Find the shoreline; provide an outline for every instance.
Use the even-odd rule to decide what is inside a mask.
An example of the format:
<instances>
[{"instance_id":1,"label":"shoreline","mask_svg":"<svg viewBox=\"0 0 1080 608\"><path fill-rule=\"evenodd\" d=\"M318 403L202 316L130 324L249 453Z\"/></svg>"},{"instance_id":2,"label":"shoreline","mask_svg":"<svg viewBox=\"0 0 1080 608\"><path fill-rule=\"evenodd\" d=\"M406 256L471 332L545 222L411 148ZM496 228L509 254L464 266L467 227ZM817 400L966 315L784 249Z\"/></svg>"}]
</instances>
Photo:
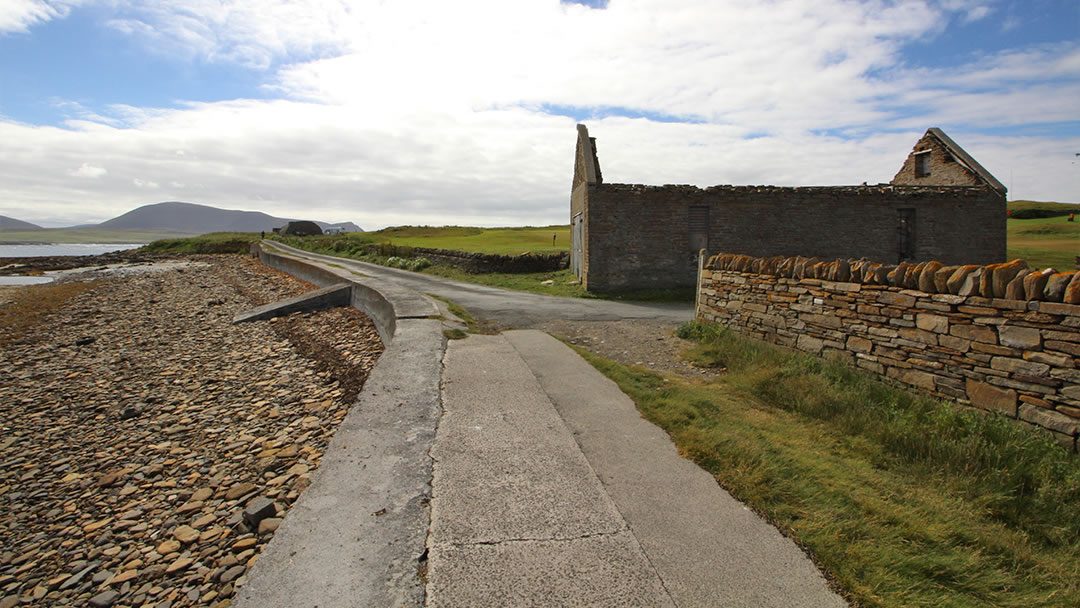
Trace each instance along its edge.
<instances>
[{"instance_id":1,"label":"shoreline","mask_svg":"<svg viewBox=\"0 0 1080 608\"><path fill-rule=\"evenodd\" d=\"M0 450L0 532L6 551L0 558L0 578L7 580L0 601L60 605L169 603L173 606L215 606L231 598L292 504L307 486L328 444L382 350L374 324L357 310L340 308L233 326L232 315L254 306L308 291L312 286L243 256L155 255L179 263L171 269L81 281L81 290L21 335L5 332L0 372L7 380L0 388L0 399L10 405L0 412L0 425L8 428ZM34 307L47 304L44 290L34 296Z\"/></svg>"}]
</instances>

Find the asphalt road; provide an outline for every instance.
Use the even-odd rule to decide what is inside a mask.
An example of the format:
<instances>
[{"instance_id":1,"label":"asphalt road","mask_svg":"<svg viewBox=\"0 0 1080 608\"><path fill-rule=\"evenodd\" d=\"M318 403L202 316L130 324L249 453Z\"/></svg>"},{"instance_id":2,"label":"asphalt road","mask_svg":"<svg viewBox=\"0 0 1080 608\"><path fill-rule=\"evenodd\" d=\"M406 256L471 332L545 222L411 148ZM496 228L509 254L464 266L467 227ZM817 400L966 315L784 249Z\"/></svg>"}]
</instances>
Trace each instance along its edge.
<instances>
[{"instance_id":1,"label":"asphalt road","mask_svg":"<svg viewBox=\"0 0 1080 608\"><path fill-rule=\"evenodd\" d=\"M369 276L392 282L417 291L449 299L463 307L479 319L493 322L502 328L530 328L546 321L560 319L594 321L611 321L625 319L650 319L679 323L693 319L693 306L689 304L624 302L558 297L479 285L332 256L311 253L271 241L263 243L284 250L294 255L332 263Z\"/></svg>"}]
</instances>

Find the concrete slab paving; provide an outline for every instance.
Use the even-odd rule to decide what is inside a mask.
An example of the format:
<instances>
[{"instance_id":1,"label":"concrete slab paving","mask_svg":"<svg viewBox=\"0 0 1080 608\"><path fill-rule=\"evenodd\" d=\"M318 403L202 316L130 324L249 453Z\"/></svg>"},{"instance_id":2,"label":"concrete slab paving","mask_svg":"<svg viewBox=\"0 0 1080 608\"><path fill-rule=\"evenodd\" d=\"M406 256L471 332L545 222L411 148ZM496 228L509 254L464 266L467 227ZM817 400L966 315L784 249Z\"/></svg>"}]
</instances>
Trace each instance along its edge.
<instances>
[{"instance_id":1,"label":"concrete slab paving","mask_svg":"<svg viewBox=\"0 0 1080 608\"><path fill-rule=\"evenodd\" d=\"M580 539L555 541L520 541L491 544L453 545L440 548L438 576L432 578L428 588L428 606L453 608L472 607L650 607L674 606L652 569L643 567L644 556L632 535L625 531L617 534L593 536Z\"/></svg>"},{"instance_id":2,"label":"concrete slab paving","mask_svg":"<svg viewBox=\"0 0 1080 608\"><path fill-rule=\"evenodd\" d=\"M448 344L443 373L443 411L432 450L434 465L427 593L430 606L503 606L666 605L667 597L659 580L579 448L527 366L503 336L474 336Z\"/></svg>"},{"instance_id":3,"label":"concrete slab paving","mask_svg":"<svg viewBox=\"0 0 1080 608\"><path fill-rule=\"evenodd\" d=\"M666 433L641 417L634 403L609 380L569 348L541 331L523 330L504 334L534 373L608 493L678 606L814 607L842 607L847 603L827 586L826 581L808 557L790 540L724 491L709 474L679 455Z\"/></svg>"}]
</instances>

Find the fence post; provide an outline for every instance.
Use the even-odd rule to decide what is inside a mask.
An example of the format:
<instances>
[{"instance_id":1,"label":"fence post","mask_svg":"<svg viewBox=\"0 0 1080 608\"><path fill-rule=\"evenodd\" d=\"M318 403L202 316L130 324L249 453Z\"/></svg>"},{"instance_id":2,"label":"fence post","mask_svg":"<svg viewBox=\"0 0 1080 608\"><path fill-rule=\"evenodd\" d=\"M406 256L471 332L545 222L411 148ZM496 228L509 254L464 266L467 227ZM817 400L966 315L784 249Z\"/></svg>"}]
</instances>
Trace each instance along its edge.
<instances>
[{"instance_id":1,"label":"fence post","mask_svg":"<svg viewBox=\"0 0 1080 608\"><path fill-rule=\"evenodd\" d=\"M699 317L701 305L702 289L702 272L706 255L706 251L703 247L698 253L697 276L695 288L695 305L694 320L696 321Z\"/></svg>"}]
</instances>

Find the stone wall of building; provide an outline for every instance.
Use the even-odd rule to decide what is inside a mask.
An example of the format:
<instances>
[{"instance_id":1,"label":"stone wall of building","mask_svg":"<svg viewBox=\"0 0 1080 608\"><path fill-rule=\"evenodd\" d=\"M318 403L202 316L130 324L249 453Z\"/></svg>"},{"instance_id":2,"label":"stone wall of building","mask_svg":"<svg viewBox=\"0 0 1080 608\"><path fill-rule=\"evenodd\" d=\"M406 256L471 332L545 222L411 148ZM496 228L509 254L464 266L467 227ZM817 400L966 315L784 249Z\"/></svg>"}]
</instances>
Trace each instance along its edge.
<instances>
[{"instance_id":1,"label":"stone wall of building","mask_svg":"<svg viewBox=\"0 0 1080 608\"><path fill-rule=\"evenodd\" d=\"M839 260L827 263L802 257L765 259L736 255L715 255L700 273L697 319L716 322L758 338L811 353L840 358L894 382L1044 428L1062 444L1075 450L1080 423L1080 272L1034 271L1021 261L985 266L947 267L937 262L891 266L860 260Z\"/></svg>"},{"instance_id":2,"label":"stone wall of building","mask_svg":"<svg viewBox=\"0 0 1080 608\"><path fill-rule=\"evenodd\" d=\"M901 248L898 219L903 213L914 219L910 256L916 259L938 259L946 263L985 264L1005 260L1005 198L987 187L889 185L828 187L720 186L702 189L692 186L652 186L599 183L578 185L573 202L587 214L585 286L593 292L646 287L694 286L697 252L704 241L709 252L725 251L758 256L803 255L831 258L863 257L882 262L898 262ZM695 240L691 226L704 218L708 228L703 240ZM576 192L587 187L584 198Z\"/></svg>"},{"instance_id":3,"label":"stone wall of building","mask_svg":"<svg viewBox=\"0 0 1080 608\"><path fill-rule=\"evenodd\" d=\"M978 177L955 160L932 134L927 133L919 141L891 183L899 185L921 185L925 184L973 186L979 184ZM916 172L916 156L921 152L928 155L928 161L925 166L927 170L924 175Z\"/></svg>"}]
</instances>

